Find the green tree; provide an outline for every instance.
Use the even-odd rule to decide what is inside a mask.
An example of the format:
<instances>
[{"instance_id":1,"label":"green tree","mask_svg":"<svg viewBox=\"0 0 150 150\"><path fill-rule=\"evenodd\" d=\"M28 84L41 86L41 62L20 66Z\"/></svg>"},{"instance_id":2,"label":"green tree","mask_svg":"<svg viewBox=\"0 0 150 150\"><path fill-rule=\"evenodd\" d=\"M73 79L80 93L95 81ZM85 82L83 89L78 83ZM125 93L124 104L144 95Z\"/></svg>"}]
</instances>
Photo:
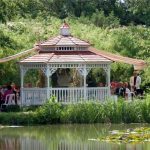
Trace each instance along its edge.
<instances>
[{"instance_id":1,"label":"green tree","mask_svg":"<svg viewBox=\"0 0 150 150\"><path fill-rule=\"evenodd\" d=\"M128 12L132 15L132 19L131 21L135 22L137 24L144 24L149 26L150 24L150 1L148 0L124 0L124 2L127 8Z\"/></svg>"},{"instance_id":2,"label":"green tree","mask_svg":"<svg viewBox=\"0 0 150 150\"><path fill-rule=\"evenodd\" d=\"M9 20L11 20L13 18L15 18L13 17L17 14L16 11L17 7L15 1L3 0L1 0L0 3L0 22L5 23Z\"/></svg>"}]
</instances>

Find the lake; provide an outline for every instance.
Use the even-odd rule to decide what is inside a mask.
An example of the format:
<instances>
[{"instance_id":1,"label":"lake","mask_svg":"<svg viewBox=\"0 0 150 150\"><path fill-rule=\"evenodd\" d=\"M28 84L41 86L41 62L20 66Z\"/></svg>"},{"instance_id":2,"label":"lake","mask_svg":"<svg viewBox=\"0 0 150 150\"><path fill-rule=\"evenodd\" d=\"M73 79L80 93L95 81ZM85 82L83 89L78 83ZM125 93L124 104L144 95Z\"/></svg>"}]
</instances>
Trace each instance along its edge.
<instances>
[{"instance_id":1,"label":"lake","mask_svg":"<svg viewBox=\"0 0 150 150\"><path fill-rule=\"evenodd\" d=\"M108 124L73 124L69 125L52 125L46 126L14 127L8 127L0 129L0 150L150 150L150 142L138 143L119 144L115 143L109 143L97 141L92 141L88 139L95 139L101 136L101 135L105 135L109 133L109 131L116 130L120 130L124 129L140 127L145 126L149 126L150 128L150 124L129 124L131 125L123 124L112 124L114 125Z\"/></svg>"}]
</instances>

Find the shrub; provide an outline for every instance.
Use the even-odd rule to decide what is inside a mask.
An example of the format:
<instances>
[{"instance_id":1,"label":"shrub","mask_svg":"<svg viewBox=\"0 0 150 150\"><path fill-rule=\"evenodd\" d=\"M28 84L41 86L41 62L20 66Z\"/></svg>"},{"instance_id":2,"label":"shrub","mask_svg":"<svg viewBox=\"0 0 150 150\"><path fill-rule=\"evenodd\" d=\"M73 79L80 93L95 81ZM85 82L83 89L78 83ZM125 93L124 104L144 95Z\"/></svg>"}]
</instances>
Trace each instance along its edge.
<instances>
[{"instance_id":1,"label":"shrub","mask_svg":"<svg viewBox=\"0 0 150 150\"><path fill-rule=\"evenodd\" d=\"M146 121L144 122L150 123L150 95L147 95L146 99L143 103L142 108L142 113L143 119Z\"/></svg>"},{"instance_id":2,"label":"shrub","mask_svg":"<svg viewBox=\"0 0 150 150\"><path fill-rule=\"evenodd\" d=\"M19 113L11 112L11 113L6 112L4 113L0 113L0 124L15 125L28 125L35 124L36 116L36 114L32 112L25 113L21 112Z\"/></svg>"},{"instance_id":3,"label":"shrub","mask_svg":"<svg viewBox=\"0 0 150 150\"><path fill-rule=\"evenodd\" d=\"M127 103L124 102L122 109L123 122L128 123L139 123L144 122L142 112L143 101L137 100L135 101L134 101Z\"/></svg>"},{"instance_id":4,"label":"shrub","mask_svg":"<svg viewBox=\"0 0 150 150\"><path fill-rule=\"evenodd\" d=\"M20 106L18 105L7 105L9 106L4 106L2 107L2 111L9 112L19 112L20 110Z\"/></svg>"},{"instance_id":5,"label":"shrub","mask_svg":"<svg viewBox=\"0 0 150 150\"><path fill-rule=\"evenodd\" d=\"M52 99L50 99L50 100L46 102L43 106L39 107L36 111L37 117L37 122L41 124L46 124L59 123L60 121L60 117L62 109L61 107L63 106L59 103L52 101Z\"/></svg>"},{"instance_id":6,"label":"shrub","mask_svg":"<svg viewBox=\"0 0 150 150\"><path fill-rule=\"evenodd\" d=\"M99 27L104 27L104 28L108 27L112 28L117 27L119 27L120 23L119 19L116 17L115 16L113 12L110 13L109 16L105 16L104 12L102 11L97 11L92 15L91 20L93 24Z\"/></svg>"}]
</instances>

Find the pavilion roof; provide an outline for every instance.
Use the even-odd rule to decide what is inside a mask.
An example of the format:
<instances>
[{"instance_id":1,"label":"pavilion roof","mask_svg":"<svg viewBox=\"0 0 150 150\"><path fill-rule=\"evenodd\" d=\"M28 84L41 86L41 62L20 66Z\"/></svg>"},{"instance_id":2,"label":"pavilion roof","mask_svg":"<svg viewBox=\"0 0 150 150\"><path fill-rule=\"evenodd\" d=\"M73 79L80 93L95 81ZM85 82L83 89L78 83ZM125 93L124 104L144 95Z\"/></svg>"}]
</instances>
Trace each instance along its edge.
<instances>
[{"instance_id":1,"label":"pavilion roof","mask_svg":"<svg viewBox=\"0 0 150 150\"><path fill-rule=\"evenodd\" d=\"M87 42L83 40L81 40L72 36L66 36L60 35L53 38L50 38L50 39L44 42L37 44L37 46L89 46L91 45Z\"/></svg>"},{"instance_id":2,"label":"pavilion roof","mask_svg":"<svg viewBox=\"0 0 150 150\"><path fill-rule=\"evenodd\" d=\"M146 62L144 60L138 59L127 57L122 56L117 54L115 54L101 50L97 50L96 48L90 47L89 46L89 51L90 51L98 55L106 58L116 62L120 62L128 64L134 65L134 69L136 70L140 70L144 68L145 68L146 64Z\"/></svg>"},{"instance_id":3,"label":"pavilion roof","mask_svg":"<svg viewBox=\"0 0 150 150\"><path fill-rule=\"evenodd\" d=\"M97 48L90 47L90 44L87 42L83 40L77 38L70 35L70 33L69 29L71 28L69 26L65 21L63 25L60 29L60 35L43 42L40 43L36 45L36 47L39 51L39 53L37 54L20 61L22 63L111 63L111 61L120 62L121 62L134 65L134 68L140 70L144 68L146 64L145 61L139 59L135 59L115 54L110 53L105 51L99 50L95 49ZM74 47L78 49L70 49L72 48L64 49L56 49L62 47ZM84 47L81 50L80 48ZM78 48L76 47L79 47L79 50Z\"/></svg>"},{"instance_id":4,"label":"pavilion roof","mask_svg":"<svg viewBox=\"0 0 150 150\"><path fill-rule=\"evenodd\" d=\"M112 61L108 59L102 56L101 56L89 51L71 51L66 53L62 52L58 52L46 53L40 53L29 57L19 62L22 63L109 63Z\"/></svg>"}]
</instances>

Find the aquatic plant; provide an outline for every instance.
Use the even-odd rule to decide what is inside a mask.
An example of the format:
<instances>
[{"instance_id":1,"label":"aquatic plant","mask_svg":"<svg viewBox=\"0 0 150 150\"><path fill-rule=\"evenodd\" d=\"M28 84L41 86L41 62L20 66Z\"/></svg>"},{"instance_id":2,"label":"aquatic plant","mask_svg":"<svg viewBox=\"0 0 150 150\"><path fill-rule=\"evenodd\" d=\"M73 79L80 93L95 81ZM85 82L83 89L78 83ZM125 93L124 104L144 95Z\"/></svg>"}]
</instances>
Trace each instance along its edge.
<instances>
[{"instance_id":1,"label":"aquatic plant","mask_svg":"<svg viewBox=\"0 0 150 150\"><path fill-rule=\"evenodd\" d=\"M110 131L110 134L106 136L98 138L98 140L102 141L111 142L122 143L141 142L146 142L144 141L150 142L150 127L142 127L140 128L131 129L123 130L116 130Z\"/></svg>"}]
</instances>

